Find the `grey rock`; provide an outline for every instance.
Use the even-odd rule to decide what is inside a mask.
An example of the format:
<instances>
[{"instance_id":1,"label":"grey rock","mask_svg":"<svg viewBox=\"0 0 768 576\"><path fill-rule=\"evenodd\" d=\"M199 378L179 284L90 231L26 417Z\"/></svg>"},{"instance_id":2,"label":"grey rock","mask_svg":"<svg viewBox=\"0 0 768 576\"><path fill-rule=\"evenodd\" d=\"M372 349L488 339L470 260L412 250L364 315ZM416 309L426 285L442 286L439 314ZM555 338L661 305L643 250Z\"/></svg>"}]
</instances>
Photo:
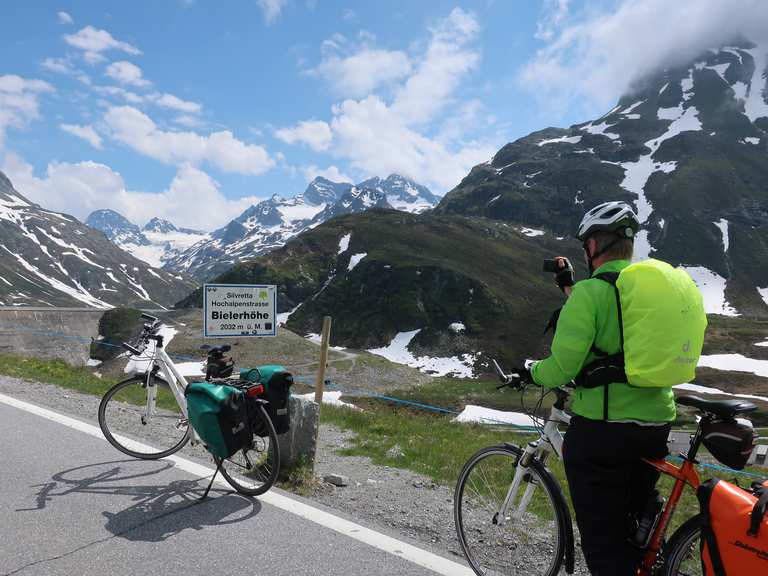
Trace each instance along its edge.
<instances>
[{"instance_id":1,"label":"grey rock","mask_svg":"<svg viewBox=\"0 0 768 576\"><path fill-rule=\"evenodd\" d=\"M314 466L317 444L319 408L314 401L292 396L289 401L290 419L290 428L288 432L277 437L280 449L281 461L281 477L285 477L290 468L298 464Z\"/></svg>"},{"instance_id":2,"label":"grey rock","mask_svg":"<svg viewBox=\"0 0 768 576\"><path fill-rule=\"evenodd\" d=\"M336 474L328 474L324 476L324 481L325 481L335 486L342 487L349 485L349 479L347 476Z\"/></svg>"}]
</instances>

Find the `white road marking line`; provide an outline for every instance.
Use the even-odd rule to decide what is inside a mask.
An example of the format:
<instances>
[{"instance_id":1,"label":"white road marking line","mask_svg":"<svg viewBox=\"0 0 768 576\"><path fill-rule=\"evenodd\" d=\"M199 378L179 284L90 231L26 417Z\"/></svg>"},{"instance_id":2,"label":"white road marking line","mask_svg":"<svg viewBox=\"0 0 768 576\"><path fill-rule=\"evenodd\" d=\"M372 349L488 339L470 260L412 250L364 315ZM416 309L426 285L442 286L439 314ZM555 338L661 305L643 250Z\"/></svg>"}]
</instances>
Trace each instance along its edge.
<instances>
[{"instance_id":1,"label":"white road marking line","mask_svg":"<svg viewBox=\"0 0 768 576\"><path fill-rule=\"evenodd\" d=\"M383 551L401 558L445 576L474 576L474 572L469 568L438 555L334 515L276 492L270 491L258 497L262 501ZM99 427L17 399L0 393L0 402L36 415L106 441ZM215 469L191 461L181 457L174 455L167 458L175 463L179 469L199 477L209 477L214 473ZM115 434L117 439L128 447L146 451L149 446ZM229 487L225 479L219 475L216 482L221 485Z\"/></svg>"}]
</instances>

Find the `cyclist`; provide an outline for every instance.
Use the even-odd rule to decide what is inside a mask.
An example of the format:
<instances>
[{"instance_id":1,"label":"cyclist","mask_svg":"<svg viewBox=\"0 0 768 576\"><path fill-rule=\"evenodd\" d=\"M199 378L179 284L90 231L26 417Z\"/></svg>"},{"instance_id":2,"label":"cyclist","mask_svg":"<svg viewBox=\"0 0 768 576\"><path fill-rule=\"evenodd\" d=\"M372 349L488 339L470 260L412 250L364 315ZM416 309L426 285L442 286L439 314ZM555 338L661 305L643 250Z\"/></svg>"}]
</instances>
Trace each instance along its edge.
<instances>
[{"instance_id":1,"label":"cyclist","mask_svg":"<svg viewBox=\"0 0 768 576\"><path fill-rule=\"evenodd\" d=\"M660 474L640 458L661 458L667 455L667 438L676 410L671 387L655 388L630 387L626 382L613 382L590 388L578 385L584 368L600 356L616 354L622 350L615 290L612 285L593 276L599 273L620 271L629 265L633 254L633 241L640 224L631 207L623 202L606 202L585 213L576 237L581 241L591 277L574 284L573 267L567 258L559 257L556 283L568 296L558 319L549 357L532 365L529 373L534 382L545 387L563 386L574 379L577 384L572 403L573 418L565 436L564 463L585 559L593 576L634 576L644 551L629 542L639 519L659 495L653 490Z\"/></svg>"}]
</instances>

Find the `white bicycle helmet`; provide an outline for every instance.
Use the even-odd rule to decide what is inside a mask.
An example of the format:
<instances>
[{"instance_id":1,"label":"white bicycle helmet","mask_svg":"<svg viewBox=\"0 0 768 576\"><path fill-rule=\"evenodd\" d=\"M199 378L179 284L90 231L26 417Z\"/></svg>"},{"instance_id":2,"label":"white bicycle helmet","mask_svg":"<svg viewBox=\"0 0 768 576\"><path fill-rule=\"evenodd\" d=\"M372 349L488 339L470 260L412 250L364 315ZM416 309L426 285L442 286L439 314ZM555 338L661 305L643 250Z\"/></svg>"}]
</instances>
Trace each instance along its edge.
<instances>
[{"instance_id":1,"label":"white bicycle helmet","mask_svg":"<svg viewBox=\"0 0 768 576\"><path fill-rule=\"evenodd\" d=\"M600 203L585 214L579 226L577 237L581 242L597 231L604 231L613 232L624 238L633 239L640 226L639 220L633 210L627 203L620 201Z\"/></svg>"}]
</instances>

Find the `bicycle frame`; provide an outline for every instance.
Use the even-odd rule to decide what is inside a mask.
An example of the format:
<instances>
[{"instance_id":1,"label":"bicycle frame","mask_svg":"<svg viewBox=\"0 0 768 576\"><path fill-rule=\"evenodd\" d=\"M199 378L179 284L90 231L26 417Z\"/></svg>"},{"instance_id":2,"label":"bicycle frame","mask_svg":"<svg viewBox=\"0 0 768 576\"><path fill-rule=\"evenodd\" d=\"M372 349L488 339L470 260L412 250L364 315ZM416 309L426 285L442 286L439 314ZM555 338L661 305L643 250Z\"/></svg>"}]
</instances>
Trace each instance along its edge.
<instances>
[{"instance_id":1,"label":"bicycle frame","mask_svg":"<svg viewBox=\"0 0 768 576\"><path fill-rule=\"evenodd\" d=\"M188 385L187 379L176 369L173 361L166 352L163 346L158 342L153 351L149 369L147 372L147 381L149 381L150 376L154 371L154 366L158 367L164 379L168 384L185 418L188 418L187 405L184 391ZM145 416L148 419L154 411L157 392L157 386L146 386L147 392L147 402ZM194 429L190 425L189 430L191 431L193 443L199 441L199 437Z\"/></svg>"},{"instance_id":2,"label":"bicycle frame","mask_svg":"<svg viewBox=\"0 0 768 576\"><path fill-rule=\"evenodd\" d=\"M659 558L659 554L663 544L663 538L686 484L697 490L700 485L700 479L696 469L695 459L685 458L681 466L677 466L663 459L644 459L644 461L658 470L662 473L675 478L675 482L672 491L655 528L642 563L637 573L638 576L645 576L650 575Z\"/></svg>"}]
</instances>

